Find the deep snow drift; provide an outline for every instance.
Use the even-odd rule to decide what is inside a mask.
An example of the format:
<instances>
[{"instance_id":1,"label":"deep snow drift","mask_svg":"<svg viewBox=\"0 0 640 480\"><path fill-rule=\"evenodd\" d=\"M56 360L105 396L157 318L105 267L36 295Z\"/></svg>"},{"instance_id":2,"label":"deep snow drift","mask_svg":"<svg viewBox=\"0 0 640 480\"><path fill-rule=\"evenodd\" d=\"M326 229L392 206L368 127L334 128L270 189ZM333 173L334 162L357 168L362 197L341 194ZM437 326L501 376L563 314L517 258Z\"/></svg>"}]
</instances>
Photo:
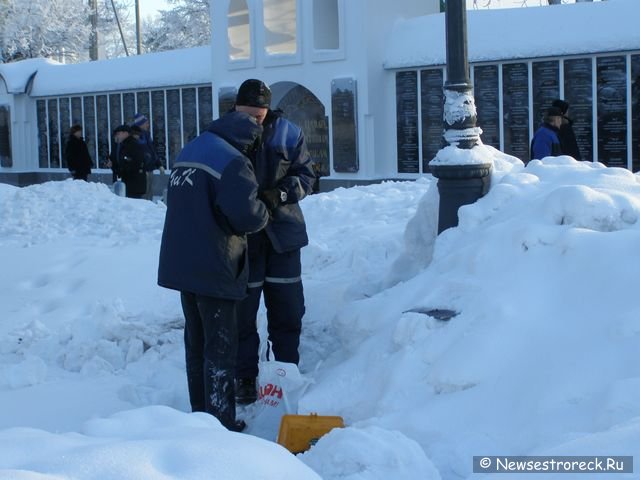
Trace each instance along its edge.
<instances>
[{"instance_id":1,"label":"deep snow drift","mask_svg":"<svg viewBox=\"0 0 640 480\"><path fill-rule=\"evenodd\" d=\"M300 411L344 416L348 428L332 431L307 453L295 457L275 444L251 436L226 432L213 417L188 412L182 341L182 321L178 294L154 285L164 205L116 197L104 185L67 181L20 188L0 185L0 403L0 478L35 480L86 479L200 479L276 478L307 479L455 479L471 477L473 455L636 455L640 447L640 365L637 359L640 325L636 291L640 237L640 182L632 173L560 157L531 162L525 169L517 160L498 155L491 192L474 205L462 208L460 226L435 238L437 196L431 178L346 189L310 196L302 202L312 243L303 250L303 273L307 307L301 349L301 371L313 382L300 402ZM447 322L420 313L434 308L454 309L459 314Z\"/></svg>"}]
</instances>

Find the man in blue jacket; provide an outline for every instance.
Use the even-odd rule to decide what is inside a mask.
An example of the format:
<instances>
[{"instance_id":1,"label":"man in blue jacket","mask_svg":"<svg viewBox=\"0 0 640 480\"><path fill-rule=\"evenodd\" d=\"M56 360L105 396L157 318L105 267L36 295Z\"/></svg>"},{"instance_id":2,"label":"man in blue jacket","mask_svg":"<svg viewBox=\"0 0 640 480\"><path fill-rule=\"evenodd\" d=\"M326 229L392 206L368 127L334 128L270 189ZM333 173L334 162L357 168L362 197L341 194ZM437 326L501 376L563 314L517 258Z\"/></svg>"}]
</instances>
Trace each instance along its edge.
<instances>
[{"instance_id":1,"label":"man in blue jacket","mask_svg":"<svg viewBox=\"0 0 640 480\"><path fill-rule=\"evenodd\" d=\"M260 340L256 322L262 292L267 312L267 328L273 355L277 361L299 364L299 345L302 321L305 310L302 280L300 250L309 243L302 211L298 203L313 190L315 175L302 131L299 127L282 117L281 112L270 110L271 91L261 80L250 79L243 82L238 91L235 110L252 114L264 127L261 146L255 159L256 178L259 184L259 195L271 213L271 220L265 229L248 237L250 267L248 296L239 306L239 338L236 401L241 404L248 404L257 400L256 379L258 372L258 353Z\"/></svg>"},{"instance_id":2,"label":"man in blue jacket","mask_svg":"<svg viewBox=\"0 0 640 480\"><path fill-rule=\"evenodd\" d=\"M230 112L212 123L202 134L185 146L174 164L168 186L166 214L159 259L158 285L180 291L185 323L184 335L188 388L192 411L205 411L217 417L224 426L233 431L242 431L245 422L236 421L235 388L235 372L238 342L237 303L246 296L249 275L246 234L259 231L266 226L269 216L266 206L258 197L258 186L249 157L258 145L262 128L251 115L239 112Z\"/></svg>"},{"instance_id":3,"label":"man in blue jacket","mask_svg":"<svg viewBox=\"0 0 640 480\"><path fill-rule=\"evenodd\" d=\"M147 189L143 198L149 200L153 200L153 171L159 169L161 174L164 174L164 168L156 152L154 143L150 133L150 121L143 113L135 113L132 125L132 130L137 130L138 134L137 140L144 152L145 160L145 166Z\"/></svg>"},{"instance_id":4,"label":"man in blue jacket","mask_svg":"<svg viewBox=\"0 0 640 480\"><path fill-rule=\"evenodd\" d=\"M535 133L531 143L531 159L541 159L548 156L557 156L562 155L562 151L559 137L560 129L562 122L562 111L558 108L554 106L548 108L543 119L543 123Z\"/></svg>"}]
</instances>

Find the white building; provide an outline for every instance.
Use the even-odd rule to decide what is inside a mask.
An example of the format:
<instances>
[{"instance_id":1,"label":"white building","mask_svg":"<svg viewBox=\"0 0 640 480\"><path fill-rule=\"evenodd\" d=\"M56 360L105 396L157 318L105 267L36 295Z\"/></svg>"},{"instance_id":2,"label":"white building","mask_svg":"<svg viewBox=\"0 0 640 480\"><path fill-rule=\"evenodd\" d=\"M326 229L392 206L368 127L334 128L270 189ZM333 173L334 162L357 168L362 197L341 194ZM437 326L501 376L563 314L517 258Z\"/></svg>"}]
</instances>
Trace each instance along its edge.
<instances>
[{"instance_id":1,"label":"white building","mask_svg":"<svg viewBox=\"0 0 640 480\"><path fill-rule=\"evenodd\" d=\"M324 188L398 178L411 179L428 172L428 163L442 144L442 85L445 80L444 14L439 14L438 0L211 0L212 46L72 65L62 65L41 59L0 65L0 180L20 185L68 177L62 152L69 125L80 123L97 166L95 179L110 181L110 172L104 168L114 126L131 121L136 110L149 115L159 154L169 169L181 148L211 120L233 105L236 88L247 78L261 78L273 88L273 108L282 108L289 118L302 126ZM469 59L483 141L528 161L528 146L542 112L554 97L570 101L584 159L640 170L640 36L637 32L640 4L637 0L611 0L604 2L557 6L468 12Z\"/></svg>"},{"instance_id":2,"label":"white building","mask_svg":"<svg viewBox=\"0 0 640 480\"><path fill-rule=\"evenodd\" d=\"M439 12L439 0L215 0L211 2L212 16L212 75L215 98L232 99L239 84L246 78L260 78L271 86L274 95L273 106L284 110L291 119L302 126L320 173L334 181L364 181L395 177L395 147L388 134L395 124L394 76L384 72L385 54L394 24L404 18L411 18Z\"/></svg>"},{"instance_id":3,"label":"white building","mask_svg":"<svg viewBox=\"0 0 640 480\"><path fill-rule=\"evenodd\" d=\"M68 177L63 151L70 125L80 123L95 166L94 179L111 182L110 171L105 168L108 153L111 149L111 133L119 124L132 122L135 112L139 111L150 117L152 131L159 156L169 165L175 158L184 144L196 136L213 119L210 56L210 47L201 47L139 56L65 65L41 59L28 60L0 65L0 120L0 138L6 135L9 149L0 148L2 163L0 170L0 181L21 185ZM2 111L11 128L2 131Z\"/></svg>"}]
</instances>

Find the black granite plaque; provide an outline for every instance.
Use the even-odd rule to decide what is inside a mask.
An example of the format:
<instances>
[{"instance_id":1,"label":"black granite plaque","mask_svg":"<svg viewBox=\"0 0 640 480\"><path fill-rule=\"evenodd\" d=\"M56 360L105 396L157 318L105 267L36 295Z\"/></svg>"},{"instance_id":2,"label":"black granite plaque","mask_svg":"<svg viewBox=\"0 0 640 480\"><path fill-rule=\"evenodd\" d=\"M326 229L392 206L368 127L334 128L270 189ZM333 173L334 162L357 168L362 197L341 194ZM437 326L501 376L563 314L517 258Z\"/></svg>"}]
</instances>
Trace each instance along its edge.
<instances>
[{"instance_id":1,"label":"black granite plaque","mask_svg":"<svg viewBox=\"0 0 640 480\"><path fill-rule=\"evenodd\" d=\"M573 127L582 160L593 161L593 101L592 58L583 58L581 59L568 59L564 61L564 100L569 103L568 117L573 120Z\"/></svg>"},{"instance_id":2,"label":"black granite plaque","mask_svg":"<svg viewBox=\"0 0 640 480\"><path fill-rule=\"evenodd\" d=\"M324 106L316 96L306 88L300 85L296 85L283 96L276 107L282 109L288 119L300 127L304 133L306 145L313 163L313 167L317 177L329 175L329 135L328 122Z\"/></svg>"},{"instance_id":3,"label":"black granite plaque","mask_svg":"<svg viewBox=\"0 0 640 480\"><path fill-rule=\"evenodd\" d=\"M9 105L0 105L0 166L5 167L12 167L11 138L11 118Z\"/></svg>"},{"instance_id":4,"label":"black granite plaque","mask_svg":"<svg viewBox=\"0 0 640 480\"><path fill-rule=\"evenodd\" d=\"M329 118L325 114L324 118L318 118L315 121L311 120L306 128L312 132L310 140L307 145L313 162L313 167L317 178L330 175L329 140ZM320 182L316 181L314 188L314 192L319 192ZM324 106L321 108L324 110Z\"/></svg>"},{"instance_id":5,"label":"black granite plaque","mask_svg":"<svg viewBox=\"0 0 640 480\"><path fill-rule=\"evenodd\" d=\"M151 92L152 131L152 136L157 156L161 163L166 166L167 164L166 160L167 150L166 146L165 119L165 97L164 90L155 90Z\"/></svg>"},{"instance_id":6,"label":"black granite plaque","mask_svg":"<svg viewBox=\"0 0 640 480\"><path fill-rule=\"evenodd\" d=\"M477 112L477 126L482 129L481 141L485 144L500 149L500 129L499 98L498 65L474 66L474 96Z\"/></svg>"},{"instance_id":7,"label":"black granite plaque","mask_svg":"<svg viewBox=\"0 0 640 480\"><path fill-rule=\"evenodd\" d=\"M222 116L234 108L236 99L237 91L235 87L223 87L219 89L218 96L218 106L219 116Z\"/></svg>"},{"instance_id":8,"label":"black granite plaque","mask_svg":"<svg viewBox=\"0 0 640 480\"><path fill-rule=\"evenodd\" d=\"M83 107L83 118L83 134L91 157L92 157L94 166L99 165L100 156L96 153L96 140L97 136L96 134L95 101L95 96L87 96L82 97Z\"/></svg>"},{"instance_id":9,"label":"black granite plaque","mask_svg":"<svg viewBox=\"0 0 640 480\"><path fill-rule=\"evenodd\" d=\"M150 99L150 91L141 91L136 93L136 112L143 113L151 120Z\"/></svg>"},{"instance_id":10,"label":"black granite plaque","mask_svg":"<svg viewBox=\"0 0 640 480\"><path fill-rule=\"evenodd\" d=\"M332 135L333 169L337 172L357 172L359 168L356 100L356 81L351 78L332 79L331 89L332 115Z\"/></svg>"},{"instance_id":11,"label":"black granite plaque","mask_svg":"<svg viewBox=\"0 0 640 480\"><path fill-rule=\"evenodd\" d=\"M556 60L552 61L532 62L532 85L533 107L533 119L534 129L542 124L545 111L549 108L554 100L560 98L559 89L559 61Z\"/></svg>"},{"instance_id":12,"label":"black granite plaque","mask_svg":"<svg viewBox=\"0 0 640 480\"><path fill-rule=\"evenodd\" d=\"M194 139L198 134L197 130L196 99L196 92L195 88L184 88L182 91L182 113L183 135L183 145Z\"/></svg>"},{"instance_id":13,"label":"black granite plaque","mask_svg":"<svg viewBox=\"0 0 640 480\"><path fill-rule=\"evenodd\" d=\"M198 116L199 132L201 132L213 121L213 106L212 91L211 87L198 87Z\"/></svg>"},{"instance_id":14,"label":"black granite plaque","mask_svg":"<svg viewBox=\"0 0 640 480\"><path fill-rule=\"evenodd\" d=\"M71 97L71 124L73 125L78 124L83 126L83 132L85 128L83 124L82 105L82 97Z\"/></svg>"},{"instance_id":15,"label":"black granite plaque","mask_svg":"<svg viewBox=\"0 0 640 480\"><path fill-rule=\"evenodd\" d=\"M65 150L66 143L69 136L70 130L70 100L67 96L59 99L60 125L59 140L62 147L63 153L61 160L62 167L65 168L67 167L66 159Z\"/></svg>"},{"instance_id":16,"label":"black granite plaque","mask_svg":"<svg viewBox=\"0 0 640 480\"><path fill-rule=\"evenodd\" d=\"M112 139L112 131L110 128L108 120L108 104L106 95L99 95L95 97L96 99L97 134L98 154L98 163L101 168L106 168L106 165L110 151ZM85 112L86 114L87 101L90 97L85 97Z\"/></svg>"},{"instance_id":17,"label":"black granite plaque","mask_svg":"<svg viewBox=\"0 0 640 480\"><path fill-rule=\"evenodd\" d=\"M396 121L397 143L397 168L399 173L419 173L420 166L419 161L418 116L418 79L416 71L396 72Z\"/></svg>"},{"instance_id":18,"label":"black granite plaque","mask_svg":"<svg viewBox=\"0 0 640 480\"><path fill-rule=\"evenodd\" d=\"M182 146L181 120L180 113L180 91L176 89L166 90L167 112L167 116L166 120L168 129L168 134L167 141L169 153L169 168L171 168L181 150Z\"/></svg>"},{"instance_id":19,"label":"black granite plaque","mask_svg":"<svg viewBox=\"0 0 640 480\"><path fill-rule=\"evenodd\" d=\"M135 97L134 93L128 92L130 93L123 93L122 97L123 107L124 122L132 125L136 112ZM148 111L145 109L144 114L148 116Z\"/></svg>"},{"instance_id":20,"label":"black granite plaque","mask_svg":"<svg viewBox=\"0 0 640 480\"><path fill-rule=\"evenodd\" d=\"M640 55L631 55L631 79L632 83L631 87L632 117L632 171L637 173L640 169Z\"/></svg>"},{"instance_id":21,"label":"black granite plaque","mask_svg":"<svg viewBox=\"0 0 640 480\"><path fill-rule=\"evenodd\" d=\"M422 125L421 129L422 137L423 172L429 172L428 163L434 159L437 153L446 143L443 137L444 94L443 90L444 78L443 69L439 68L437 69L421 70L421 115Z\"/></svg>"},{"instance_id":22,"label":"black granite plaque","mask_svg":"<svg viewBox=\"0 0 640 480\"><path fill-rule=\"evenodd\" d=\"M47 116L46 105L45 100L37 100L36 103L38 136L38 150L39 168L45 168L49 167L48 148Z\"/></svg>"},{"instance_id":23,"label":"black granite plaque","mask_svg":"<svg viewBox=\"0 0 640 480\"><path fill-rule=\"evenodd\" d=\"M112 133L115 129L115 128L124 123L122 118L121 99L121 94L108 94L109 104L109 115L110 129Z\"/></svg>"},{"instance_id":24,"label":"black granite plaque","mask_svg":"<svg viewBox=\"0 0 640 480\"><path fill-rule=\"evenodd\" d=\"M60 168L60 150L59 133L58 104L57 99L48 99L48 125L50 157L50 167L55 168Z\"/></svg>"},{"instance_id":25,"label":"black granite plaque","mask_svg":"<svg viewBox=\"0 0 640 480\"><path fill-rule=\"evenodd\" d=\"M524 161L528 161L530 156L529 139L529 99L528 76L528 65L524 63L515 63L511 64L503 64L503 118L504 140L504 152L519 158Z\"/></svg>"},{"instance_id":26,"label":"black granite plaque","mask_svg":"<svg viewBox=\"0 0 640 480\"><path fill-rule=\"evenodd\" d=\"M626 56L613 56L597 58L597 106L598 160L608 166L627 168L627 137L626 72Z\"/></svg>"}]
</instances>

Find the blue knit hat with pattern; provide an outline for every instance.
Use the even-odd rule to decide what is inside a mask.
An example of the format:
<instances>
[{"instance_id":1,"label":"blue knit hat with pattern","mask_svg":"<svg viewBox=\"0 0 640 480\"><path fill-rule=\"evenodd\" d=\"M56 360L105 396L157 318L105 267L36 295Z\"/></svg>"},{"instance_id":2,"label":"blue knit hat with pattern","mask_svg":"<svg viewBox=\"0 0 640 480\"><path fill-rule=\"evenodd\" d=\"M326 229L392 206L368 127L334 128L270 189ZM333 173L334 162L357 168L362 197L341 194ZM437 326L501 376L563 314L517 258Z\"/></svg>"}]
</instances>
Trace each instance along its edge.
<instances>
[{"instance_id":1,"label":"blue knit hat with pattern","mask_svg":"<svg viewBox=\"0 0 640 480\"><path fill-rule=\"evenodd\" d=\"M143 114L139 113L135 113L133 125L140 126L141 126L150 120Z\"/></svg>"}]
</instances>

